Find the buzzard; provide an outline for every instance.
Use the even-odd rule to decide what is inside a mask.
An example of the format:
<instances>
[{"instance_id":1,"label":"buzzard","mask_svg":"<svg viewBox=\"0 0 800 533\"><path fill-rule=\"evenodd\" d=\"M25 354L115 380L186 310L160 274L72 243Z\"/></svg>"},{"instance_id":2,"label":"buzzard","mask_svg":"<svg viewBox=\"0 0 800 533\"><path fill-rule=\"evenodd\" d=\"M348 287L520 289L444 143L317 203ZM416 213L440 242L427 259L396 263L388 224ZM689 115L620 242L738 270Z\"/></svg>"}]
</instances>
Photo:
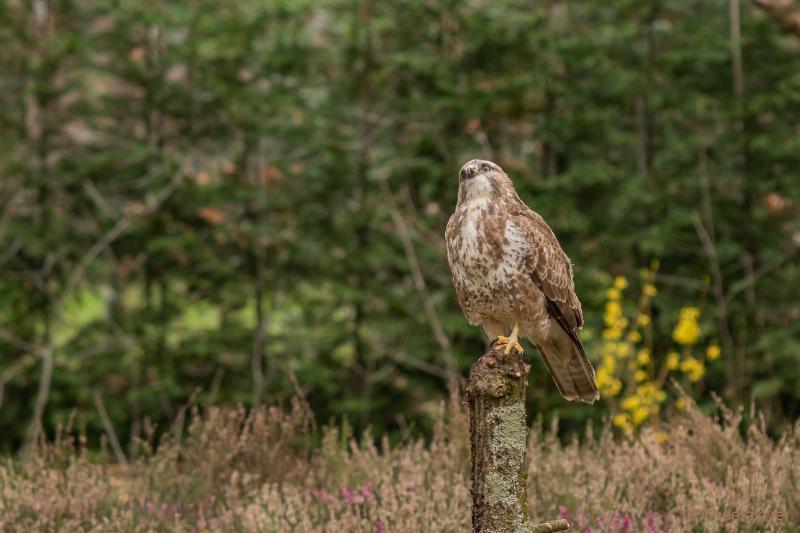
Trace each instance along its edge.
<instances>
[{"instance_id":1,"label":"buzzard","mask_svg":"<svg viewBox=\"0 0 800 533\"><path fill-rule=\"evenodd\" d=\"M448 221L445 233L449 263L459 303L469 323L482 326L487 335L508 352L512 349L523 350L518 341L520 336L527 338L536 345L562 396L567 399L592 403L599 398L594 369L587 358L578 333L583 324L581 305L574 291L572 266L553 232L543 218L521 201L508 175L496 164L482 160L470 160L459 171L458 199L455 211Z\"/></svg>"}]
</instances>

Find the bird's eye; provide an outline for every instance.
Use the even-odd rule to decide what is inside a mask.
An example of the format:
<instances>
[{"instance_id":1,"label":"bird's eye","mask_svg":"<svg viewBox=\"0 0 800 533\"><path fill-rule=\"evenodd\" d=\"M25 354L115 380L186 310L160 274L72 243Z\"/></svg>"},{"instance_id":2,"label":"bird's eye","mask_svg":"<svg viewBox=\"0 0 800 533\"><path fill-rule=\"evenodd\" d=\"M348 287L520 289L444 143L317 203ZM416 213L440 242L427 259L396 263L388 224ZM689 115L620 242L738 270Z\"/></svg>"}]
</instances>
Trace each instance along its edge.
<instances>
[{"instance_id":1,"label":"bird's eye","mask_svg":"<svg viewBox=\"0 0 800 533\"><path fill-rule=\"evenodd\" d=\"M490 167L488 165L484 164L481 169L484 172L486 172L490 170Z\"/></svg>"}]
</instances>

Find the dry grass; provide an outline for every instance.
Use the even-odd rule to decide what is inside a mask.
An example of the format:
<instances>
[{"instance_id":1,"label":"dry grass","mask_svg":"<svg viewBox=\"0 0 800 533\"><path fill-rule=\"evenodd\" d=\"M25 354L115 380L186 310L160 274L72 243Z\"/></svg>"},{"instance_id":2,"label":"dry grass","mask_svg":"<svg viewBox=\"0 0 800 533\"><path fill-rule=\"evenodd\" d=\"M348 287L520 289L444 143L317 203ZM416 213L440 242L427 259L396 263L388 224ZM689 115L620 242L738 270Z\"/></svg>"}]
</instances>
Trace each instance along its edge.
<instances>
[{"instance_id":1,"label":"dry grass","mask_svg":"<svg viewBox=\"0 0 800 533\"><path fill-rule=\"evenodd\" d=\"M431 442L413 441L392 448L384 441L376 446L368 434L357 441L345 430L327 428L321 445L310 444L315 429L307 408L298 400L287 410L263 408L250 412L240 408L211 408L195 415L182 437L174 437L124 468L89 460L78 442L63 437L42 446L27 459L6 460L0 467L0 530L11 531L218 531L440 532L469 530L468 456L465 420L456 403L443 412ZM719 419L709 418L690 404L686 414L658 432L646 431L635 439L615 438L609 429L564 445L551 431L533 430L529 448L529 505L536 519L552 519L560 514L570 519L576 531L793 531L799 526L800 428L773 442L757 424L743 429L740 416L722 409Z\"/></svg>"}]
</instances>

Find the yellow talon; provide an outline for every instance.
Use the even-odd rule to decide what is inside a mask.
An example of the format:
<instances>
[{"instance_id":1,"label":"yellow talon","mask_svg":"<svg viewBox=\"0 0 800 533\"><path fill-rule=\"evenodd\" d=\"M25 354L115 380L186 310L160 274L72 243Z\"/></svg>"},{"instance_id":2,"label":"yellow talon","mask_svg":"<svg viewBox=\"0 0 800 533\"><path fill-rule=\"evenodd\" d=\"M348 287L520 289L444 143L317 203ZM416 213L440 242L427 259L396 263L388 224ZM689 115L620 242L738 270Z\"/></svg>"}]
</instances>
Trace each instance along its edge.
<instances>
[{"instance_id":1,"label":"yellow talon","mask_svg":"<svg viewBox=\"0 0 800 533\"><path fill-rule=\"evenodd\" d=\"M520 353L524 353L524 350L522 346L519 342L515 341L511 342L510 342L505 346L504 350L506 354L507 354L511 353L512 349Z\"/></svg>"},{"instance_id":2,"label":"yellow talon","mask_svg":"<svg viewBox=\"0 0 800 533\"><path fill-rule=\"evenodd\" d=\"M509 354L513 350L517 351L524 354L524 350L522 346L518 341L519 327L516 323L510 337L500 336L497 339L494 343L494 347L504 347L504 353Z\"/></svg>"},{"instance_id":3,"label":"yellow talon","mask_svg":"<svg viewBox=\"0 0 800 533\"><path fill-rule=\"evenodd\" d=\"M508 337L502 336L498 336L493 343L493 347L505 346L509 344L510 338Z\"/></svg>"}]
</instances>

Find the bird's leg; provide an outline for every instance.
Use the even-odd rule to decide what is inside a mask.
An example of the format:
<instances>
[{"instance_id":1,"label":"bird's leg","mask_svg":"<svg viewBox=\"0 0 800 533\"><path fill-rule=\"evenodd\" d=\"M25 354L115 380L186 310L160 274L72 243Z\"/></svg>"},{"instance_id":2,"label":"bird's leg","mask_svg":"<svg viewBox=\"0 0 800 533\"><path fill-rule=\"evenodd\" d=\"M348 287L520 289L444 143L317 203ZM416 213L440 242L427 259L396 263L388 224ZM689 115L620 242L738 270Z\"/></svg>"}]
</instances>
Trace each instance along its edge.
<instances>
[{"instance_id":1,"label":"bird's leg","mask_svg":"<svg viewBox=\"0 0 800 533\"><path fill-rule=\"evenodd\" d=\"M508 343L505 348L505 353L508 354L513 350L517 350L520 354L524 352L522 345L518 342L519 338L519 324L515 323L511 333L511 337L508 339Z\"/></svg>"},{"instance_id":2,"label":"bird's leg","mask_svg":"<svg viewBox=\"0 0 800 533\"><path fill-rule=\"evenodd\" d=\"M510 337L500 336L494 341L493 346L499 347L500 346L504 347L504 353L509 354L513 349L523 354L524 350L522 346L518 341L519 329L519 324L515 323Z\"/></svg>"}]
</instances>

